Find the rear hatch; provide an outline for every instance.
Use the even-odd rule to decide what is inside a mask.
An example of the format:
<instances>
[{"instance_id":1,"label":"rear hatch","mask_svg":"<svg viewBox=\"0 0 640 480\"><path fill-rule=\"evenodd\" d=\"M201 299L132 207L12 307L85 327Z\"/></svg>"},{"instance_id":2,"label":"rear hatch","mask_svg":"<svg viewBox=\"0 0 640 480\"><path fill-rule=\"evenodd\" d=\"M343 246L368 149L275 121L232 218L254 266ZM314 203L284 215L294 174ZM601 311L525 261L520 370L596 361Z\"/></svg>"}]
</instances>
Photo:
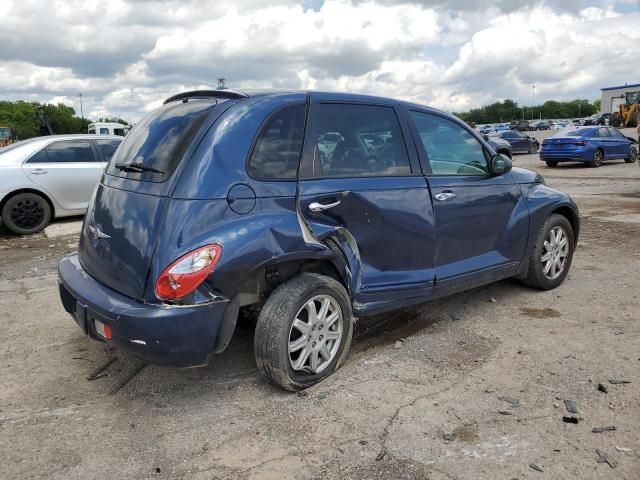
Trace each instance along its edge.
<instances>
[{"instance_id":1,"label":"rear hatch","mask_svg":"<svg viewBox=\"0 0 640 480\"><path fill-rule=\"evenodd\" d=\"M79 260L89 275L112 289L130 297L143 301L150 263L159 235L163 235L163 220L173 187L180 174L181 166L192 153L207 128L222 111L232 102L205 98L175 101L167 103L144 118L131 130L117 150L108 166L89 206L81 235L79 249Z\"/></svg>"}]
</instances>

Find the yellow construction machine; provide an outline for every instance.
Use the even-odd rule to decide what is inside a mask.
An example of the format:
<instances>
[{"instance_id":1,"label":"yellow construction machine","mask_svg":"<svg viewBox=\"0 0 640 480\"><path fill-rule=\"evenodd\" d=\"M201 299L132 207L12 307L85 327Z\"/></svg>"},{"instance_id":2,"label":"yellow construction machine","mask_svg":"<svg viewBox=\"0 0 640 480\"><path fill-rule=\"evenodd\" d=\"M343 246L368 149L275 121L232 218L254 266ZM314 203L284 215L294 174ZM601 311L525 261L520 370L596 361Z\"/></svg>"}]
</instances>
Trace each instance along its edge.
<instances>
[{"instance_id":1,"label":"yellow construction machine","mask_svg":"<svg viewBox=\"0 0 640 480\"><path fill-rule=\"evenodd\" d=\"M613 125L619 127L636 127L640 118L640 92L631 92L626 94L625 103L621 103L618 108L618 111L614 113Z\"/></svg>"}]
</instances>

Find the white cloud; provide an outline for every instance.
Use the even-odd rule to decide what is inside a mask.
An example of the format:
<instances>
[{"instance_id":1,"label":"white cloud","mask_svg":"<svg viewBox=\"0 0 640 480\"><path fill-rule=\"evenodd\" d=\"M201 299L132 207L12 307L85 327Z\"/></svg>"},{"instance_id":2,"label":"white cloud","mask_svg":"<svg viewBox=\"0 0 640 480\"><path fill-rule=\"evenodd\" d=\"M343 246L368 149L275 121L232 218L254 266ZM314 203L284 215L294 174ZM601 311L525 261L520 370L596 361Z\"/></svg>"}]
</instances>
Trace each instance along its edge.
<instances>
[{"instance_id":1,"label":"white cloud","mask_svg":"<svg viewBox=\"0 0 640 480\"><path fill-rule=\"evenodd\" d=\"M525 104L531 101L532 84L536 84L536 99L596 98L602 86L637 81L635 66L640 63L640 8L635 0L602 0L598 5L585 8L583 2L547 0L525 5L515 0L384 0L326 0L320 9L307 8L312 2L300 0L112 0L105 2L78 0L59 0L48 5L36 0L0 0L3 17L0 27L0 90L4 97L61 101L78 109L77 94L83 93L85 115L92 117L118 115L135 120L179 90L216 86L216 77L224 76L232 88L272 87L353 91L404 98L450 110L464 110L508 97Z\"/></svg>"}]
</instances>

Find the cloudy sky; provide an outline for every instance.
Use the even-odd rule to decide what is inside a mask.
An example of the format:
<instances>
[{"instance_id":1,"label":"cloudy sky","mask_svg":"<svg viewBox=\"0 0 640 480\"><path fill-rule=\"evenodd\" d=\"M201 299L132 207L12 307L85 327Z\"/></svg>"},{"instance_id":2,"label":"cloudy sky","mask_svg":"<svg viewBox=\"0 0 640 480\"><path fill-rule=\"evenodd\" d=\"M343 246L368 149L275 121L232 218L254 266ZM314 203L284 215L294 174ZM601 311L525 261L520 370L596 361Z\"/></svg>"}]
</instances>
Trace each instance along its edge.
<instances>
[{"instance_id":1,"label":"cloudy sky","mask_svg":"<svg viewBox=\"0 0 640 480\"><path fill-rule=\"evenodd\" d=\"M116 114L135 121L171 94L187 89L215 87L217 77L225 77L229 88L291 88L363 92L414 100L451 111L460 111L509 97L523 104L531 104L535 85L535 100L584 98L599 99L601 87L640 82L640 0L529 0L232 0L0 0L0 99L31 99L69 104L79 110L79 93L83 94L84 114L91 118Z\"/></svg>"}]
</instances>

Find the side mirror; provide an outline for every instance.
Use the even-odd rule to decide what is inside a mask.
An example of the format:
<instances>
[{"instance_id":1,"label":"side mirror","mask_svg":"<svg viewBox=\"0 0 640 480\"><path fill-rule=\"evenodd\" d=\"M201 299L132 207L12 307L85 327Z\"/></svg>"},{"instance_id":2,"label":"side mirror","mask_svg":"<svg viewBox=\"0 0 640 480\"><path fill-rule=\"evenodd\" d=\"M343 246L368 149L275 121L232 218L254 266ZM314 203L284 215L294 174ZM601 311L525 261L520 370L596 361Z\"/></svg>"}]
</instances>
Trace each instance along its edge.
<instances>
[{"instance_id":1,"label":"side mirror","mask_svg":"<svg viewBox=\"0 0 640 480\"><path fill-rule=\"evenodd\" d=\"M492 157L490 164L491 170L492 175L502 175L508 173L512 168L512 162L510 158L503 154L499 153Z\"/></svg>"}]
</instances>

